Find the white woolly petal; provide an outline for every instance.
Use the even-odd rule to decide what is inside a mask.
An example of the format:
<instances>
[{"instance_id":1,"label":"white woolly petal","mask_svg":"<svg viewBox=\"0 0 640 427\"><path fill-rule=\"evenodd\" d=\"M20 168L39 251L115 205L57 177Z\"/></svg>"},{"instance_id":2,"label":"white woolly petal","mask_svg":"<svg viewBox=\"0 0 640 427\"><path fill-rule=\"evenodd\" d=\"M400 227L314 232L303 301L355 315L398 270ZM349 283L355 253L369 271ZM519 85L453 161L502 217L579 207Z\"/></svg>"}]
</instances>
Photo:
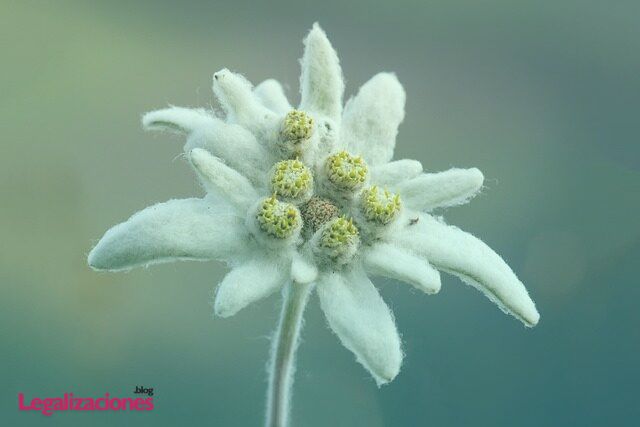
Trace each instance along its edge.
<instances>
[{"instance_id":1,"label":"white woolly petal","mask_svg":"<svg viewBox=\"0 0 640 427\"><path fill-rule=\"evenodd\" d=\"M460 277L463 281L475 287L481 291L504 311L516 317L528 326L535 326L539 319L539 314L525 287L501 257L483 242L472 235L452 226L447 225L426 214L415 214L420 218L414 225L408 225L397 237L397 243L413 250L420 255L426 257L432 265L438 269Z\"/></svg>"},{"instance_id":2,"label":"white woolly petal","mask_svg":"<svg viewBox=\"0 0 640 427\"><path fill-rule=\"evenodd\" d=\"M210 126L215 119L212 115L203 109L194 109L178 107L172 107L149 112L143 115L142 120L142 125L145 130L154 130L167 131L184 134L189 134L205 127Z\"/></svg>"},{"instance_id":3,"label":"white woolly petal","mask_svg":"<svg viewBox=\"0 0 640 427\"><path fill-rule=\"evenodd\" d=\"M304 41L305 48L301 64L301 78L300 82L301 96L300 109L326 117L338 122L342 111L342 98L344 91L344 83L337 53L332 46L325 33L316 22Z\"/></svg>"},{"instance_id":4,"label":"white woolly petal","mask_svg":"<svg viewBox=\"0 0 640 427\"><path fill-rule=\"evenodd\" d=\"M393 156L398 127L404 118L405 91L395 75L391 73L379 73L363 85L356 96L348 101L345 107L342 123L341 133L343 144L348 151L362 155L369 165L374 165L388 162Z\"/></svg>"},{"instance_id":5,"label":"white woolly petal","mask_svg":"<svg viewBox=\"0 0 640 427\"><path fill-rule=\"evenodd\" d=\"M292 110L292 107L287 99L282 86L279 82L274 79L267 79L254 88L254 93L262 104L277 114L283 115Z\"/></svg>"},{"instance_id":6,"label":"white woolly petal","mask_svg":"<svg viewBox=\"0 0 640 427\"><path fill-rule=\"evenodd\" d=\"M190 153L190 159L194 167L214 191L223 196L235 206L242 210L246 210L259 197L249 180L235 170L227 166L218 158L213 156L206 150L199 148L195 148Z\"/></svg>"},{"instance_id":7,"label":"white woolly petal","mask_svg":"<svg viewBox=\"0 0 640 427\"><path fill-rule=\"evenodd\" d=\"M320 303L331 329L336 333L343 345L354 353L357 359L372 375L379 385L386 383L394 379L399 372L403 356L401 349L401 344L391 311L382 299L375 287L362 271L345 275L334 272L321 275L317 287Z\"/></svg>"},{"instance_id":8,"label":"white woolly petal","mask_svg":"<svg viewBox=\"0 0 640 427\"><path fill-rule=\"evenodd\" d=\"M232 72L226 69L223 69L214 74L213 83L213 91L227 115L227 120L231 123L236 123L248 129L255 134L263 136L269 139L273 138L278 128L279 120L276 114L261 104L257 96L253 92L251 83L241 75Z\"/></svg>"},{"instance_id":9,"label":"white woolly petal","mask_svg":"<svg viewBox=\"0 0 640 427\"><path fill-rule=\"evenodd\" d=\"M194 260L227 259L234 254L244 251L246 233L242 218L234 215L229 207L216 207L201 199L180 199L154 205L135 214L128 220L110 229L88 255L88 265L97 270L126 270L134 267L178 260Z\"/></svg>"},{"instance_id":10,"label":"white woolly petal","mask_svg":"<svg viewBox=\"0 0 640 427\"><path fill-rule=\"evenodd\" d=\"M296 252L293 257L291 267L291 276L294 282L301 284L306 284L315 281L318 275L318 269L314 263L306 256Z\"/></svg>"},{"instance_id":11,"label":"white woolly petal","mask_svg":"<svg viewBox=\"0 0 640 427\"><path fill-rule=\"evenodd\" d=\"M215 314L221 317L228 317L233 315L250 304L268 296L283 286L287 279L288 271L283 265L272 258L266 257L253 258L233 269L225 277L218 288L215 299L214 308Z\"/></svg>"},{"instance_id":12,"label":"white woolly petal","mask_svg":"<svg viewBox=\"0 0 640 427\"><path fill-rule=\"evenodd\" d=\"M406 205L417 210L431 211L436 208L453 206L464 204L481 190L484 178L482 172L476 168L466 169L458 169L454 168L443 172L423 174L417 177L399 184L397 189Z\"/></svg>"},{"instance_id":13,"label":"white woolly petal","mask_svg":"<svg viewBox=\"0 0 640 427\"><path fill-rule=\"evenodd\" d=\"M423 170L422 164L418 160L402 159L374 166L370 168L371 176L371 181L380 186L390 186L395 185L401 182L415 177L421 174Z\"/></svg>"},{"instance_id":14,"label":"white woolly petal","mask_svg":"<svg viewBox=\"0 0 640 427\"><path fill-rule=\"evenodd\" d=\"M393 245L380 243L374 245L365 255L364 261L366 270L372 274L399 280L410 284L420 290L426 293L431 294L437 293L440 289L441 285L440 276L437 270L432 267L427 261Z\"/></svg>"},{"instance_id":15,"label":"white woolly petal","mask_svg":"<svg viewBox=\"0 0 640 427\"><path fill-rule=\"evenodd\" d=\"M204 148L217 157L221 158L225 163L245 176L255 185L263 185L266 174L273 162L265 147L261 146L252 133L238 125L225 123L221 120L216 118L207 126L192 134L185 145L185 152L189 153L193 148Z\"/></svg>"}]
</instances>

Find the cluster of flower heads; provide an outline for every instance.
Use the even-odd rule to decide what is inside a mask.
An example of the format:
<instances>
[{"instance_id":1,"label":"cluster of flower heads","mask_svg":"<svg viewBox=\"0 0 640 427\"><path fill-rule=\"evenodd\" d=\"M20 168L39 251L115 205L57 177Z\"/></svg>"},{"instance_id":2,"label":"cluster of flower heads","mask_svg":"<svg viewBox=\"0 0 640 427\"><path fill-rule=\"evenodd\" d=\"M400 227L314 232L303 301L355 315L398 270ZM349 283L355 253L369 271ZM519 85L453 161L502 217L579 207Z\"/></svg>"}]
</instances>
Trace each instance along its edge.
<instances>
[{"instance_id":1,"label":"cluster of flower heads","mask_svg":"<svg viewBox=\"0 0 640 427\"><path fill-rule=\"evenodd\" d=\"M280 160L271 168L268 179L273 196L261 199L256 213L259 229L275 239L290 239L302 226L307 230L296 243L298 247L308 245L302 250L315 255L314 262L318 267L328 263L328 268L334 269L350 262L356 254L360 239L359 227L367 229L367 223L375 224L377 233L366 234L371 244L383 229L377 226L389 224L400 212L400 196L385 189L381 190L376 186L363 187L368 180L368 166L363 158L342 150L306 165L299 157L310 159L303 154L312 149L313 121L304 111L292 110L285 115L277 144L293 141L296 146L291 159ZM315 181L321 184L314 188Z\"/></svg>"},{"instance_id":2,"label":"cluster of flower heads","mask_svg":"<svg viewBox=\"0 0 640 427\"><path fill-rule=\"evenodd\" d=\"M279 82L270 79L254 87L242 76L224 69L214 74L213 90L224 112L173 107L148 113L142 118L145 129L173 131L187 136L185 152L207 191L205 198L174 200L149 207L108 231L89 255L89 265L98 270L118 270L181 259L227 261L232 268L218 288L214 305L215 313L225 318L288 284L314 284L329 326L380 385L393 379L399 372L403 355L394 317L368 276L381 276L403 281L428 294L438 293L441 285L438 269L450 273L483 292L492 302L530 327L538 323L539 315L523 284L501 258L480 240L430 214L435 210L465 203L482 189L483 176L478 169L453 169L438 173L425 173L419 161L405 159L392 160L398 127L404 118L405 91L393 73L379 73L371 79L343 106L344 83L337 54L324 33L316 23L305 40L301 80L301 104L292 109Z\"/></svg>"}]
</instances>

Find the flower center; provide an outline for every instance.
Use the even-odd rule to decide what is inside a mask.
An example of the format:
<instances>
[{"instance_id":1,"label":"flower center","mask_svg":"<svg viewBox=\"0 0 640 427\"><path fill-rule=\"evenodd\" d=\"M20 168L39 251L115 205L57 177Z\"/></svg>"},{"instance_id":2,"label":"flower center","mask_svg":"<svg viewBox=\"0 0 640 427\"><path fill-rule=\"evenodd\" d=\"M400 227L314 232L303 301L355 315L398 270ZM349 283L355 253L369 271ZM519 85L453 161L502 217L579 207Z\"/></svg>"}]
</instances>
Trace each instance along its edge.
<instances>
[{"instance_id":1,"label":"flower center","mask_svg":"<svg viewBox=\"0 0 640 427\"><path fill-rule=\"evenodd\" d=\"M391 192L386 189L380 189L376 186L372 186L362 192L361 197L361 209L365 218L370 221L383 225L387 224L393 220L399 213L401 205L400 196Z\"/></svg>"},{"instance_id":2,"label":"flower center","mask_svg":"<svg viewBox=\"0 0 640 427\"><path fill-rule=\"evenodd\" d=\"M291 236L299 226L301 221L299 212L293 204L280 202L274 196L264 199L257 213L257 218L260 228L268 234L279 239L285 239Z\"/></svg>"},{"instance_id":3,"label":"flower center","mask_svg":"<svg viewBox=\"0 0 640 427\"><path fill-rule=\"evenodd\" d=\"M353 156L344 150L329 157L326 164L328 178L331 183L341 190L355 190L363 185L366 179L368 170L366 163L360 156Z\"/></svg>"},{"instance_id":4,"label":"flower center","mask_svg":"<svg viewBox=\"0 0 640 427\"><path fill-rule=\"evenodd\" d=\"M309 201L300 207L300 211L304 222L305 232L309 235L314 233L323 225L333 219L338 217L339 213L339 209L330 201L313 195Z\"/></svg>"},{"instance_id":5,"label":"flower center","mask_svg":"<svg viewBox=\"0 0 640 427\"><path fill-rule=\"evenodd\" d=\"M313 177L310 171L303 163L297 160L286 160L278 162L273 168L271 180L271 186L274 193L283 198L293 201L302 201L309 198L312 193Z\"/></svg>"}]
</instances>

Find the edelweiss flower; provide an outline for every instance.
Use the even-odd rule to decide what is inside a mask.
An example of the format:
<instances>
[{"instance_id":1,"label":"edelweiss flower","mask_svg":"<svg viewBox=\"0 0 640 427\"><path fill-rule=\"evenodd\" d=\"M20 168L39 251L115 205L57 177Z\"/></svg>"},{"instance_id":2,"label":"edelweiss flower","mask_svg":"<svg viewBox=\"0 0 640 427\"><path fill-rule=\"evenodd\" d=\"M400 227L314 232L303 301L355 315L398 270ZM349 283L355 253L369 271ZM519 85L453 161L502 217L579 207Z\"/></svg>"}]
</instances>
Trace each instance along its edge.
<instances>
[{"instance_id":1,"label":"edelweiss flower","mask_svg":"<svg viewBox=\"0 0 640 427\"><path fill-rule=\"evenodd\" d=\"M369 277L382 276L403 281L430 295L439 291L441 284L438 270L453 274L483 292L492 302L530 327L538 323L539 315L523 284L501 258L480 240L430 214L435 209L464 204L482 189L483 175L478 169L455 169L427 174L418 160L392 160L397 130L404 117L405 91L393 73L378 73L343 107L344 84L338 57L322 29L316 23L306 39L301 78L301 104L293 110L278 82L269 79L254 88L244 77L224 69L213 75L213 90L225 115L203 110L173 107L147 113L142 120L145 129L173 131L187 136L185 152L208 193L203 199L172 200L143 209L125 222L110 229L91 252L87 261L96 270L119 270L175 260L224 260L232 267L216 292L214 313L225 318L284 287L286 299L296 298L297 303L282 311L300 317L310 289L315 289L330 328L380 385L392 380L399 372L403 356L401 342L392 314ZM274 353L292 354L296 344L275 344ZM283 313L280 330L289 321ZM271 382L290 381L286 375Z\"/></svg>"}]
</instances>

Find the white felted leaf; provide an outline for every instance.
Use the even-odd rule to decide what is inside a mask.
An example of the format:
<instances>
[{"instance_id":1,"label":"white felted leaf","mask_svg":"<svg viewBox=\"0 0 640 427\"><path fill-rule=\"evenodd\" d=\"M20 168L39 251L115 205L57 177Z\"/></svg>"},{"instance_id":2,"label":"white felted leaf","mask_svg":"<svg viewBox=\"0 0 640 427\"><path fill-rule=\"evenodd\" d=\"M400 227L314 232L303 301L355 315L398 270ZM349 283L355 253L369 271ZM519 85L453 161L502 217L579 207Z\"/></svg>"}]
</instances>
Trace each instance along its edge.
<instances>
[{"instance_id":1,"label":"white felted leaf","mask_svg":"<svg viewBox=\"0 0 640 427\"><path fill-rule=\"evenodd\" d=\"M128 220L108 230L88 256L88 265L97 270L126 270L134 267L178 260L194 260L225 259L244 250L246 235L243 218L235 215L230 207L217 207L201 199L180 199L154 205L135 214Z\"/></svg>"},{"instance_id":2,"label":"white felted leaf","mask_svg":"<svg viewBox=\"0 0 640 427\"><path fill-rule=\"evenodd\" d=\"M363 85L356 96L348 101L345 107L342 123L341 133L343 144L349 152L361 155L371 165L381 164L389 161L393 156L398 127L404 118L405 91L395 75L391 73L379 73Z\"/></svg>"},{"instance_id":3,"label":"white felted leaf","mask_svg":"<svg viewBox=\"0 0 640 427\"><path fill-rule=\"evenodd\" d=\"M251 132L239 125L225 123L221 120L216 118L207 126L202 128L190 135L184 148L187 154L194 148L201 148L205 149L215 156L221 158L225 163L245 176L255 185L263 185L266 174L273 163L271 156L263 146L259 143Z\"/></svg>"},{"instance_id":4,"label":"white felted leaf","mask_svg":"<svg viewBox=\"0 0 640 427\"><path fill-rule=\"evenodd\" d=\"M440 276L437 270L432 267L427 261L391 244L385 243L379 243L372 246L370 250L365 254L364 261L365 268L369 273L402 281L410 284L420 290L426 293L431 294L437 293L440 289L441 285Z\"/></svg>"},{"instance_id":5,"label":"white felted leaf","mask_svg":"<svg viewBox=\"0 0 640 427\"><path fill-rule=\"evenodd\" d=\"M447 225L426 214L415 214L419 219L414 225L409 225L397 235L397 243L414 251L427 259L437 269L456 275L466 283L476 287L503 310L519 319L527 326L535 326L539 319L539 314L525 287L501 257L482 241L472 235L452 226Z\"/></svg>"},{"instance_id":6,"label":"white felted leaf","mask_svg":"<svg viewBox=\"0 0 640 427\"><path fill-rule=\"evenodd\" d=\"M329 325L339 338L343 345L354 353L358 361L372 374L378 385L386 383L394 379L399 372L403 356L401 349L401 343L391 311L382 299L377 290L362 270L346 275L336 272L321 274L317 286L321 307L325 314Z\"/></svg>"},{"instance_id":7,"label":"white felted leaf","mask_svg":"<svg viewBox=\"0 0 640 427\"><path fill-rule=\"evenodd\" d=\"M268 138L273 138L280 122L276 114L263 105L253 91L251 83L241 75L230 71L226 69L222 69L214 74L213 83L213 90L222 107L227 115L227 120L231 123L236 123L246 128L255 134Z\"/></svg>"},{"instance_id":8,"label":"white felted leaf","mask_svg":"<svg viewBox=\"0 0 640 427\"><path fill-rule=\"evenodd\" d=\"M301 64L301 78L300 82L301 98L300 109L329 118L338 122L342 112L342 98L344 91L344 83L338 57L336 52L324 32L316 22L304 42L305 48Z\"/></svg>"},{"instance_id":9,"label":"white felted leaf","mask_svg":"<svg viewBox=\"0 0 640 427\"><path fill-rule=\"evenodd\" d=\"M215 314L221 317L228 317L233 315L250 304L268 296L282 287L288 278L289 271L283 264L270 257L257 256L234 268L227 274L219 286L216 294L214 306Z\"/></svg>"},{"instance_id":10,"label":"white felted leaf","mask_svg":"<svg viewBox=\"0 0 640 427\"><path fill-rule=\"evenodd\" d=\"M194 167L204 179L207 184L216 192L241 210L246 210L250 205L256 201L258 195L249 181L242 175L235 170L227 166L218 158L213 156L206 150L199 148L195 148L191 152L189 157Z\"/></svg>"},{"instance_id":11,"label":"white felted leaf","mask_svg":"<svg viewBox=\"0 0 640 427\"><path fill-rule=\"evenodd\" d=\"M453 168L443 172L435 173L426 173L398 185L397 190L401 194L406 206L416 210L430 211L436 208L453 206L464 204L481 190L484 178L482 172L476 168L466 169Z\"/></svg>"},{"instance_id":12,"label":"white felted leaf","mask_svg":"<svg viewBox=\"0 0 640 427\"><path fill-rule=\"evenodd\" d=\"M402 159L374 166L370 168L372 182L380 186L389 186L396 185L403 181L413 178L421 174L423 170L422 164L419 161L410 159Z\"/></svg>"},{"instance_id":13,"label":"white felted leaf","mask_svg":"<svg viewBox=\"0 0 640 427\"><path fill-rule=\"evenodd\" d=\"M294 282L301 284L306 284L315 281L318 275L318 269L308 256L296 252L292 258L291 269L291 276Z\"/></svg>"},{"instance_id":14,"label":"white felted leaf","mask_svg":"<svg viewBox=\"0 0 640 427\"><path fill-rule=\"evenodd\" d=\"M282 86L279 82L274 79L267 79L254 88L254 93L262 104L277 114L283 115L289 112L292 108L287 99Z\"/></svg>"},{"instance_id":15,"label":"white felted leaf","mask_svg":"<svg viewBox=\"0 0 640 427\"><path fill-rule=\"evenodd\" d=\"M209 113L202 109L194 109L179 107L172 107L149 112L143 115L142 120L142 125L145 130L154 130L167 131L184 134L189 134L210 125L216 119Z\"/></svg>"}]
</instances>

